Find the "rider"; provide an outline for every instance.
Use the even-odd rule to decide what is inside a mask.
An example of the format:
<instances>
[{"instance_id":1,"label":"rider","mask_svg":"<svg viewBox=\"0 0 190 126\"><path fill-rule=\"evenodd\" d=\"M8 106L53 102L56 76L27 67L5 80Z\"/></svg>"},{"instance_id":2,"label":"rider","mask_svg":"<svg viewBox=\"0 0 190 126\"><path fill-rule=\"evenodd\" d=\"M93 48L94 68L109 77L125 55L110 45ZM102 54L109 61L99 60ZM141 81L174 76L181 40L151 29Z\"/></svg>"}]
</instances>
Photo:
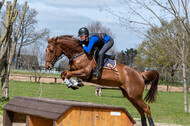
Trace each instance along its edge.
<instances>
[{"instance_id":1,"label":"rider","mask_svg":"<svg viewBox=\"0 0 190 126\"><path fill-rule=\"evenodd\" d=\"M89 32L87 28L85 27L83 27L79 29L78 33L78 37L82 38L80 43L85 51L86 52L88 53L91 52L92 48L98 47L99 51L100 49L98 56L99 56L98 61L98 66L95 67L95 71L94 75L98 77L99 78L101 78L101 71L103 66L104 58L104 54L113 46L114 42L112 38L108 35L105 33L93 33L89 34Z\"/></svg>"}]
</instances>

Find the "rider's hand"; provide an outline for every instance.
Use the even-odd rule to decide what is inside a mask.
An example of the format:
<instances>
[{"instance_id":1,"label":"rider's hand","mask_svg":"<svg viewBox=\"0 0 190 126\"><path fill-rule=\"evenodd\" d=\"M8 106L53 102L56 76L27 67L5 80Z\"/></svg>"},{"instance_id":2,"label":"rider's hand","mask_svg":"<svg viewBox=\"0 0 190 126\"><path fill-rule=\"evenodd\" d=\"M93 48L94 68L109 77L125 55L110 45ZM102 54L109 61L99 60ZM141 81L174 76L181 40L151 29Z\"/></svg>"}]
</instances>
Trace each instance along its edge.
<instances>
[{"instance_id":1,"label":"rider's hand","mask_svg":"<svg viewBox=\"0 0 190 126\"><path fill-rule=\"evenodd\" d=\"M80 45L82 46L84 43L83 41L80 41L79 44Z\"/></svg>"}]
</instances>

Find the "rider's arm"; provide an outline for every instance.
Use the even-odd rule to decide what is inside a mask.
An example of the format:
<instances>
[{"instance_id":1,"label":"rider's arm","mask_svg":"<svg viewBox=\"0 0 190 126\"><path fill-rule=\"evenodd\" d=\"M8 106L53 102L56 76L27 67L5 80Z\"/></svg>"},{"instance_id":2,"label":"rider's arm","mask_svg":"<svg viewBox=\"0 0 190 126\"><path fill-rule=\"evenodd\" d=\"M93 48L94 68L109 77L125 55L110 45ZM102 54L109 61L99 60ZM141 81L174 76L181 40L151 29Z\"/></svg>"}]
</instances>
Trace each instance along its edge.
<instances>
[{"instance_id":1,"label":"rider's arm","mask_svg":"<svg viewBox=\"0 0 190 126\"><path fill-rule=\"evenodd\" d=\"M83 48L88 54L90 52L93 46L97 41L98 43L98 37L94 36L92 36L89 41L89 42L88 46L83 46Z\"/></svg>"},{"instance_id":2,"label":"rider's arm","mask_svg":"<svg viewBox=\"0 0 190 126\"><path fill-rule=\"evenodd\" d=\"M107 35L104 37L104 42L105 44L108 40L109 42L110 37L111 36Z\"/></svg>"}]
</instances>

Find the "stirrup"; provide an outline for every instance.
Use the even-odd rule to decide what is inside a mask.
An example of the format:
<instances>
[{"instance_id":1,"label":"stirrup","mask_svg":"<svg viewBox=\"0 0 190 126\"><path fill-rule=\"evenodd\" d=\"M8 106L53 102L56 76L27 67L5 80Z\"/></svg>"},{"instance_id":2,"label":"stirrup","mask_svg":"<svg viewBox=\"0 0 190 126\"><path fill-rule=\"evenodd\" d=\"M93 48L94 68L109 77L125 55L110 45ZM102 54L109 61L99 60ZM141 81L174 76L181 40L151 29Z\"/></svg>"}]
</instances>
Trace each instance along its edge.
<instances>
[{"instance_id":1,"label":"stirrup","mask_svg":"<svg viewBox=\"0 0 190 126\"><path fill-rule=\"evenodd\" d=\"M101 71L98 71L97 77L99 78L97 79L101 79L102 74Z\"/></svg>"},{"instance_id":2,"label":"stirrup","mask_svg":"<svg viewBox=\"0 0 190 126\"><path fill-rule=\"evenodd\" d=\"M95 66L95 67L93 71L93 76L99 77L98 76L98 66Z\"/></svg>"}]
</instances>

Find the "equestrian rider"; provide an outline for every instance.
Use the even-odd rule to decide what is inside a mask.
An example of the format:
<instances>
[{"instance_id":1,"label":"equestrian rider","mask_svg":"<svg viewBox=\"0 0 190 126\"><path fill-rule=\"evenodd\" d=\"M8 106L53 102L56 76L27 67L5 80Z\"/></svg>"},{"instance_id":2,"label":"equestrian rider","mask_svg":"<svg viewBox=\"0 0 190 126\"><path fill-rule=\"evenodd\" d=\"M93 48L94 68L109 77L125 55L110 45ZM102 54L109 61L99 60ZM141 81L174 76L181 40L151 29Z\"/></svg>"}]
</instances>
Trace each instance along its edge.
<instances>
[{"instance_id":1,"label":"equestrian rider","mask_svg":"<svg viewBox=\"0 0 190 126\"><path fill-rule=\"evenodd\" d=\"M98 62L98 66L95 67L95 73L92 75L98 76L96 77L101 78L101 71L103 66L104 60L104 56L107 51L113 46L114 42L112 38L108 35L105 33L93 33L89 34L89 32L87 28L85 27L83 27L79 29L78 33L78 37L82 38L80 43L85 51L85 52L89 53L93 50L92 49L97 47L99 50L98 57L99 55Z\"/></svg>"}]
</instances>

